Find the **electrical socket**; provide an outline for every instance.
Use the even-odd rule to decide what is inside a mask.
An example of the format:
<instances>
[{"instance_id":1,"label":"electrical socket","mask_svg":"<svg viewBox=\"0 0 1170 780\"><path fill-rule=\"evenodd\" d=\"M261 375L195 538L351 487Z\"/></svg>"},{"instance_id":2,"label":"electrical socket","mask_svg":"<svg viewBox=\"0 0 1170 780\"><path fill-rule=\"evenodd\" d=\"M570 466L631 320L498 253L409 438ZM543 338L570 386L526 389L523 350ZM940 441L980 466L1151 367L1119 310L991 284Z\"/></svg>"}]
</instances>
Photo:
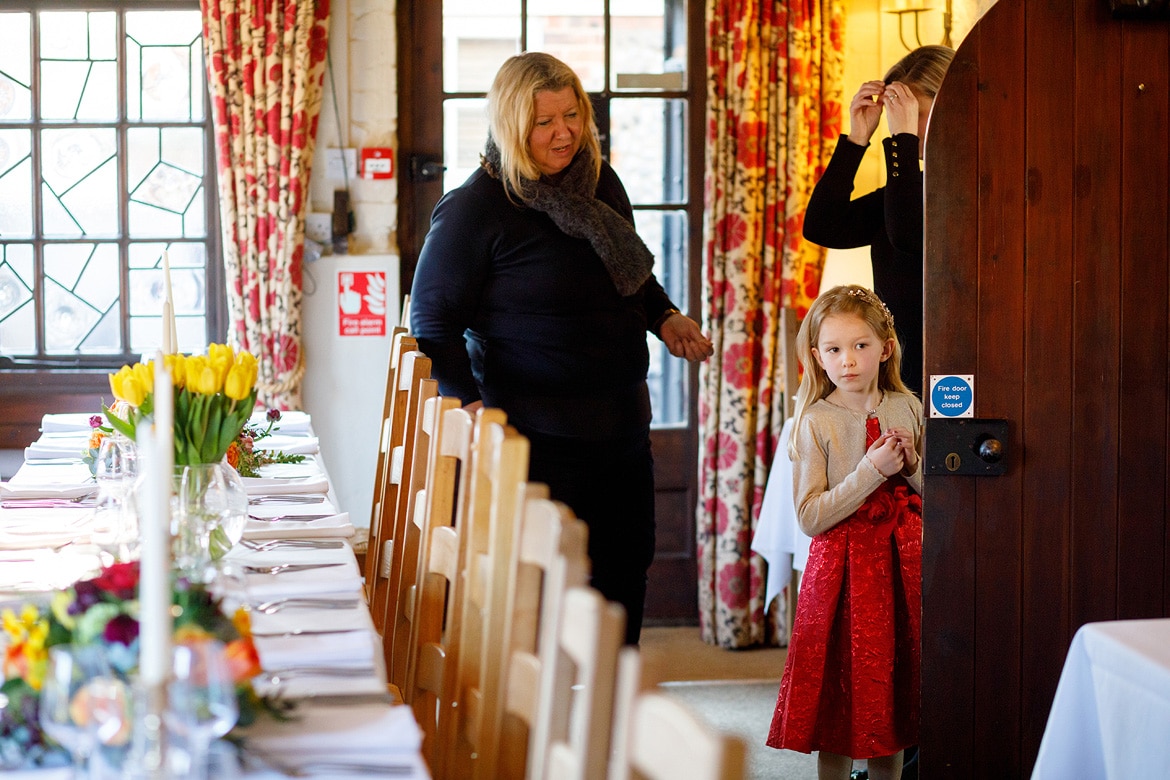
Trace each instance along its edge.
<instances>
[{"instance_id":1,"label":"electrical socket","mask_svg":"<svg viewBox=\"0 0 1170 780\"><path fill-rule=\"evenodd\" d=\"M355 148L326 148L326 176L330 182L341 182L347 179L351 181L357 178L357 153Z\"/></svg>"},{"instance_id":2,"label":"electrical socket","mask_svg":"<svg viewBox=\"0 0 1170 780\"><path fill-rule=\"evenodd\" d=\"M328 212L308 212L306 216L305 234L308 238L321 244L329 245L332 240L332 214Z\"/></svg>"}]
</instances>

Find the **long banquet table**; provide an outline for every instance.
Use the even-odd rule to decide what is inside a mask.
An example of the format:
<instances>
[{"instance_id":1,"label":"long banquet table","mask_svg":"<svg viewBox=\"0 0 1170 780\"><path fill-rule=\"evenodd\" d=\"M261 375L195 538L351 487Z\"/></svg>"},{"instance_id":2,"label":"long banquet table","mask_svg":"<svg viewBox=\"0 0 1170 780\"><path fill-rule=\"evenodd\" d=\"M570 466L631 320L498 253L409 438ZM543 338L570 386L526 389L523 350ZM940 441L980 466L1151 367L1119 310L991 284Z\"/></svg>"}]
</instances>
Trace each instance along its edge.
<instances>
[{"instance_id":1,"label":"long banquet table","mask_svg":"<svg viewBox=\"0 0 1170 780\"><path fill-rule=\"evenodd\" d=\"M223 570L236 573L230 586L224 586L224 601L250 604L253 636L264 672L253 681L258 693L275 694L298 701L291 722L262 719L244 734L251 759L244 777L279 777L286 773L316 777L367 775L424 778L430 777L420 753L420 732L409 708L390 701L380 645L364 599L361 574L349 540L355 532L347 513L339 511L306 413L286 412L273 435L259 442L265 447L305 455L304 463L265 465L257 478L244 478L250 499L250 517L244 529L244 540L313 539L336 543L324 548L255 550L238 544L225 556ZM87 415L46 415L41 437L26 450L24 465L7 483L0 483L0 607L47 600L50 594L97 570L100 550L95 544L94 482L80 456L89 432ZM243 573L243 566L279 563L334 564L325 567L277 574ZM7 772L6 776L40 780L69 775L66 769ZM258 610L258 605L303 597L322 598L321 606L284 605ZM337 762L359 763L341 772Z\"/></svg>"},{"instance_id":2,"label":"long banquet table","mask_svg":"<svg viewBox=\"0 0 1170 780\"><path fill-rule=\"evenodd\" d=\"M1076 778L1129 778L1164 777L1170 764L1170 618L1087 623L1077 630L1067 655L1033 772L1033 780Z\"/></svg>"}]
</instances>

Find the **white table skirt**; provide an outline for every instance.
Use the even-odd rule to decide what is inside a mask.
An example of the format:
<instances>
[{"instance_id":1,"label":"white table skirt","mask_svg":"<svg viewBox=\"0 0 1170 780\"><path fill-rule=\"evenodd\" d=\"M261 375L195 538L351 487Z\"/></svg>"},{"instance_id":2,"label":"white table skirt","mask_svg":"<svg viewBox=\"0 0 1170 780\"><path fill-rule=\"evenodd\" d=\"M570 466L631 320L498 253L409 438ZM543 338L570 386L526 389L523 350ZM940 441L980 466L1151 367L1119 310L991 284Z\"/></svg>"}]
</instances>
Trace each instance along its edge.
<instances>
[{"instance_id":1,"label":"white table skirt","mask_svg":"<svg viewBox=\"0 0 1170 780\"><path fill-rule=\"evenodd\" d=\"M789 417L783 425L778 445L762 501L760 513L751 545L751 550L764 558L768 565L765 604L769 606L788 584L793 570L803 571L806 566L811 539L799 528L794 502L792 464L788 457L787 444L791 431L793 418Z\"/></svg>"},{"instance_id":2,"label":"white table skirt","mask_svg":"<svg viewBox=\"0 0 1170 780\"><path fill-rule=\"evenodd\" d=\"M1064 780L1068 778L1124 780L1165 776L1170 765L1170 618L1162 619L1111 621L1085 624L1076 632L1066 659L1032 775L1033 780Z\"/></svg>"}]
</instances>

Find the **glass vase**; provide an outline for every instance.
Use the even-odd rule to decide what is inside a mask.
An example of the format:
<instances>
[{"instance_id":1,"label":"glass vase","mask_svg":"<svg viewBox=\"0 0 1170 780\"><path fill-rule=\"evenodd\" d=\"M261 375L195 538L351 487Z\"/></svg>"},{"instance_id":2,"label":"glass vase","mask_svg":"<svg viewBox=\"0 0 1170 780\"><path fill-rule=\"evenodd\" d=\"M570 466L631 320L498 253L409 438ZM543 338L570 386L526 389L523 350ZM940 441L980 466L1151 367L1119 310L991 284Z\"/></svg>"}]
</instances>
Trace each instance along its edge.
<instances>
[{"instance_id":1,"label":"glass vase","mask_svg":"<svg viewBox=\"0 0 1170 780\"><path fill-rule=\"evenodd\" d=\"M172 514L175 566L179 575L193 582L208 582L213 575L213 563L241 539L248 514L248 499L245 486L238 472L225 462L176 466L174 503Z\"/></svg>"}]
</instances>

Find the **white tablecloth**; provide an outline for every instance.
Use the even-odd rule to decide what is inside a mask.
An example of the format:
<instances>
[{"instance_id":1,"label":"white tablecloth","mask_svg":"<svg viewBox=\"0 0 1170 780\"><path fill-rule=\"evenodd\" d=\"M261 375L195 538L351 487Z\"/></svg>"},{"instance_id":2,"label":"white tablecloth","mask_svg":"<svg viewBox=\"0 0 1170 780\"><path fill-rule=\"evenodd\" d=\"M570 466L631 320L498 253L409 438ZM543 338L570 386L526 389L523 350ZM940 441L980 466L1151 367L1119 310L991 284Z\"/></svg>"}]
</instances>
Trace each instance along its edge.
<instances>
[{"instance_id":1,"label":"white tablecloth","mask_svg":"<svg viewBox=\"0 0 1170 780\"><path fill-rule=\"evenodd\" d=\"M770 605L788 584L793 570L804 571L811 539L802 532L797 523L793 494L792 466L787 453L787 444L791 431L793 417L789 417L784 423L764 494L757 526L751 545L752 551L763 557L768 564L765 605Z\"/></svg>"},{"instance_id":2,"label":"white tablecloth","mask_svg":"<svg viewBox=\"0 0 1170 780\"><path fill-rule=\"evenodd\" d=\"M300 699L296 720L286 723L259 721L247 736L255 750L318 777L356 776L314 766L321 761L356 760L364 765L357 775L386 776L392 767L402 767L402 776L425 780L429 775L419 752L421 734L409 708L389 704L380 643L363 600L362 581L351 546L319 548L287 547L259 551L236 546L225 560L237 576L225 591L227 601L282 602L278 611L254 612L253 623L261 665L265 672L254 681L258 691ZM65 587L97 566L97 548L87 544L94 521L94 508L68 499L94 491L94 483L84 463L27 461L9 483L0 486L0 577L0 605L17 606L24 601L43 601L52 589ZM347 513L337 511L327 473L319 453L300 464L272 464L261 469L261 477L244 480L252 503L245 537L255 539L325 538L337 542L354 534ZM88 415L46 416L43 443L88 423ZM309 419L304 413L285 413L290 434L315 443ZM244 567L284 564L327 564L313 569L275 574L249 573ZM5 777L39 780L68 776L68 771L5 772ZM246 777L266 778L280 774L253 769ZM309 522L295 516L324 515Z\"/></svg>"},{"instance_id":3,"label":"white tablecloth","mask_svg":"<svg viewBox=\"0 0 1170 780\"><path fill-rule=\"evenodd\" d=\"M1112 621L1085 624L1076 632L1065 662L1032 776L1033 780L1053 780L1109 778L1118 779L1165 777L1170 767L1170 618L1164 619Z\"/></svg>"}]
</instances>

